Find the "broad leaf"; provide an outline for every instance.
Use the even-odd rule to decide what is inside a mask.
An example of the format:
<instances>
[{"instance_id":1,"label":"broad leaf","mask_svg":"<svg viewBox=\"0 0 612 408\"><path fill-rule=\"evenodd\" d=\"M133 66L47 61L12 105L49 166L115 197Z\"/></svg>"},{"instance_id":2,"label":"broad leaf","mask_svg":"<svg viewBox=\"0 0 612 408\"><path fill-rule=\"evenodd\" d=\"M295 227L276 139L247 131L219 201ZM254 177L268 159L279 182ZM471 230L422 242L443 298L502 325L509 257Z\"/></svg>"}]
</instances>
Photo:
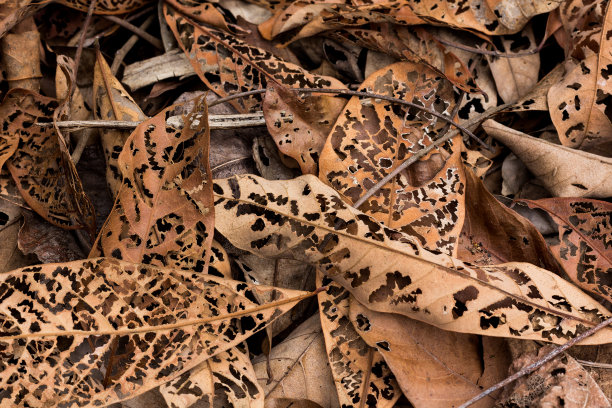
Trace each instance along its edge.
<instances>
[{"instance_id":1,"label":"broad leaf","mask_svg":"<svg viewBox=\"0 0 612 408\"><path fill-rule=\"evenodd\" d=\"M304 297L304 292L256 286L206 275L197 272L165 269L106 258L98 258L61 264L49 264L19 269L0 275L0 374L0 406L66 406L105 405L128 398L148 390L195 366L205 360L238 344L288 310ZM272 304L260 306L249 300L255 294L269 291L278 292L280 300Z\"/></svg>"},{"instance_id":2,"label":"broad leaf","mask_svg":"<svg viewBox=\"0 0 612 408\"><path fill-rule=\"evenodd\" d=\"M612 84L609 78L612 61L612 38L609 33L612 28L612 13L609 0L599 0L591 2L579 0L570 0L560 11L565 31L570 34L572 47L565 64L565 77L549 89L548 97L550 114L563 145L610 157L612 153Z\"/></svg>"},{"instance_id":3,"label":"broad leaf","mask_svg":"<svg viewBox=\"0 0 612 408\"><path fill-rule=\"evenodd\" d=\"M328 276L348 290L363 304L376 311L402 314L447 330L469 333L542 340L561 343L585 331L609 316L605 308L569 283L550 272L530 264L516 262L492 266L475 267L446 255L425 250L414 238L381 225L373 219L343 203L338 194L312 176L305 176L289 181L268 181L252 175L217 181L214 186L215 198L216 228L237 247L269 257L291 257L317 264ZM609 342L612 329L605 329L585 340L586 345Z\"/></svg>"},{"instance_id":4,"label":"broad leaf","mask_svg":"<svg viewBox=\"0 0 612 408\"><path fill-rule=\"evenodd\" d=\"M612 303L612 204L603 201L571 198L553 198L537 200L520 200L531 208L544 210L558 228L558 234L553 241L549 243L551 251L567 273L578 286L604 297Z\"/></svg>"},{"instance_id":5,"label":"broad leaf","mask_svg":"<svg viewBox=\"0 0 612 408\"><path fill-rule=\"evenodd\" d=\"M120 1L108 0L97 0L94 11L97 14L124 14L142 7L147 4L150 0L124 0ZM59 2L64 5L87 13L91 1L85 0L60 0Z\"/></svg>"}]
</instances>

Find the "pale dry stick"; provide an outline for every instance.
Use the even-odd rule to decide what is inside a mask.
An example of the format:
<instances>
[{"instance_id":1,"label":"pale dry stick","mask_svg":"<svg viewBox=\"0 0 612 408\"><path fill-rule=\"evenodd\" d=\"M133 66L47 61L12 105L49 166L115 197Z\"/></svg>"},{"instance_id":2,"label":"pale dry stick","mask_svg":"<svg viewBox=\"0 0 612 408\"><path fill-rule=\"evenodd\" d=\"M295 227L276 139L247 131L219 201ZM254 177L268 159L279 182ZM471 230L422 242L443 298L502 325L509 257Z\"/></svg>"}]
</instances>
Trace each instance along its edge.
<instances>
[{"instance_id":1,"label":"pale dry stick","mask_svg":"<svg viewBox=\"0 0 612 408\"><path fill-rule=\"evenodd\" d=\"M497 51L493 50L489 50L478 48L468 46L463 44L457 43L433 36L434 39L442 44L465 51L477 54L488 55L503 58L516 58L533 55L539 53L543 47L547 38L546 36L536 48L521 52L513 53L504 53Z\"/></svg>"},{"instance_id":2,"label":"pale dry stick","mask_svg":"<svg viewBox=\"0 0 612 408\"><path fill-rule=\"evenodd\" d=\"M115 16L107 15L104 18L115 23L120 26L129 30L136 34L151 44L158 49L164 51L163 44L161 41L145 31L124 20Z\"/></svg>"},{"instance_id":3,"label":"pale dry stick","mask_svg":"<svg viewBox=\"0 0 612 408\"><path fill-rule=\"evenodd\" d=\"M111 66L111 74L116 75L118 71L120 66L127 54L133 47L137 42L140 37L136 34L133 34L126 42L116 53ZM141 24L139 28L144 31L152 24L155 19L155 15L151 15Z\"/></svg>"},{"instance_id":4,"label":"pale dry stick","mask_svg":"<svg viewBox=\"0 0 612 408\"><path fill-rule=\"evenodd\" d=\"M114 25L109 28L103 30L92 37L89 37L85 42L85 46L90 46L96 42L97 40L110 34L114 31L115 27ZM153 10L153 7L147 7L125 18L125 21L130 22L142 16L147 14Z\"/></svg>"},{"instance_id":5,"label":"pale dry stick","mask_svg":"<svg viewBox=\"0 0 612 408\"><path fill-rule=\"evenodd\" d=\"M597 368L606 369L612 369L612 364L606 363L601 363L590 361L576 359L577 362L584 366Z\"/></svg>"},{"instance_id":6,"label":"pale dry stick","mask_svg":"<svg viewBox=\"0 0 612 408\"><path fill-rule=\"evenodd\" d=\"M599 331L612 323L612 317L611 317L588 330L558 347L534 363L523 368L511 376L496 384L481 393L458 407L459 408L466 408L488 395L502 388L516 380L526 375L531 373L560 354L564 352L575 344Z\"/></svg>"}]
</instances>

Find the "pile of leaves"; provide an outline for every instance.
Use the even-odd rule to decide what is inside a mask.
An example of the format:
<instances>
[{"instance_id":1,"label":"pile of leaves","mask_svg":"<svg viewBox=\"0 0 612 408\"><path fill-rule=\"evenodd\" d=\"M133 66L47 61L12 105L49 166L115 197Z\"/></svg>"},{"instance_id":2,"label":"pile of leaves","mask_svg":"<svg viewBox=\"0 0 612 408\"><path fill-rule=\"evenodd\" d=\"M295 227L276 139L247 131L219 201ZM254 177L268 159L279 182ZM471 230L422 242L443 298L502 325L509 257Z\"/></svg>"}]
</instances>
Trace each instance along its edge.
<instances>
[{"instance_id":1,"label":"pile of leaves","mask_svg":"<svg viewBox=\"0 0 612 408\"><path fill-rule=\"evenodd\" d=\"M0 406L251 407L611 407L612 390L612 236L612 11L608 0L376 1L344 0L159 0L61 0L56 3L7 0L0 3L2 69L0 156ZM516 372L518 380L494 386Z\"/></svg>"}]
</instances>

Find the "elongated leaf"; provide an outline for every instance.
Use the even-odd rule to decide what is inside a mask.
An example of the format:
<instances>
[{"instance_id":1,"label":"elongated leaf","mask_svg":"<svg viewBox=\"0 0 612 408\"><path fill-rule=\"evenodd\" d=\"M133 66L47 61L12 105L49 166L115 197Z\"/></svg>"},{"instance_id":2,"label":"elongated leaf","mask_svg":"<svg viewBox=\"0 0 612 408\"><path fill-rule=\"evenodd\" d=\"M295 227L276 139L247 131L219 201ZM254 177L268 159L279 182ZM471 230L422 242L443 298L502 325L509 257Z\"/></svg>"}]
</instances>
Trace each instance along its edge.
<instances>
[{"instance_id":1,"label":"elongated leaf","mask_svg":"<svg viewBox=\"0 0 612 408\"><path fill-rule=\"evenodd\" d=\"M50 122L58 103L55 99L45 97L30 91L15 89L8 93L2 103L6 108L5 113L9 113L3 120L3 136L0 140L0 166L5 159L6 165L11 174L22 197L30 207L49 222L66 229L86 229L92 235L95 230L95 216L93 206L85 194L67 149L52 128L35 125L36 122ZM16 140L20 143L18 150L14 144ZM12 156L8 157L12 150Z\"/></svg>"},{"instance_id":2,"label":"elongated leaf","mask_svg":"<svg viewBox=\"0 0 612 408\"><path fill-rule=\"evenodd\" d=\"M124 14L137 9L147 4L150 0L126 0L122 1L104 0L97 0L94 12L97 14ZM90 4L89 0L60 0L59 2L64 5L81 11L87 12Z\"/></svg>"},{"instance_id":3,"label":"elongated leaf","mask_svg":"<svg viewBox=\"0 0 612 408\"><path fill-rule=\"evenodd\" d=\"M503 125L490 119L483 123L482 127L487 133L507 146L515 153L532 173L538 177L551 193L560 197L585 197L604 198L612 195L612 185L609 181L612 176L612 158L605 157L563 146L554 144L545 140L532 137L526 134Z\"/></svg>"},{"instance_id":4,"label":"elongated leaf","mask_svg":"<svg viewBox=\"0 0 612 408\"><path fill-rule=\"evenodd\" d=\"M321 272L317 272L317 286L326 285L328 289L318 294L319 312L329 362L335 382L340 406L349 407L376 406L377 408L392 407L401 395L400 389L394 375L380 353L363 341L351 323L349 316L349 305L350 293L336 283L327 278L322 278Z\"/></svg>"},{"instance_id":5,"label":"elongated leaf","mask_svg":"<svg viewBox=\"0 0 612 408\"><path fill-rule=\"evenodd\" d=\"M610 157L612 153L612 83L609 79L609 71L612 64L612 38L609 33L612 28L612 13L609 0L599 0L591 2L579 0L572 0L560 9L562 21L566 31L571 37L572 46L565 64L565 77L551 87L548 93L549 111L563 145Z\"/></svg>"},{"instance_id":6,"label":"elongated leaf","mask_svg":"<svg viewBox=\"0 0 612 408\"><path fill-rule=\"evenodd\" d=\"M320 178L342 195L344 201L354 203L373 186L418 150L432 143L433 138L445 127L446 123L425 112L384 101L374 102L353 97L346 106L331 132L321 154L320 167ZM418 238L423 246L427 243L451 255L463 223L464 184L460 156L460 138L440 149L436 150L405 171L401 172L362 205L361 210L391 228L395 228ZM424 65L400 61L374 73L362 84L360 90L410 101L449 116L454 104L452 84Z\"/></svg>"},{"instance_id":7,"label":"elongated leaf","mask_svg":"<svg viewBox=\"0 0 612 408\"><path fill-rule=\"evenodd\" d=\"M209 138L208 117L205 101L201 99L191 114L184 118L185 127L180 131L166 125L167 109L138 126L128 140L118 160L124 179L113 209L101 231L90 256L109 256L130 261L177 267L202 272L207 270L210 255L207 250L212 245L214 214L212 210L211 182L207 159ZM202 167L199 160L204 160Z\"/></svg>"},{"instance_id":8,"label":"elongated leaf","mask_svg":"<svg viewBox=\"0 0 612 408\"><path fill-rule=\"evenodd\" d=\"M552 252L561 265L576 284L584 289L602 296L612 302L612 204L603 201L571 198L552 198L537 200L520 200L530 207L545 210L558 228L558 235L555 241L549 244Z\"/></svg>"},{"instance_id":9,"label":"elongated leaf","mask_svg":"<svg viewBox=\"0 0 612 408\"><path fill-rule=\"evenodd\" d=\"M106 258L98 258L61 264L49 264L25 268L0 275L0 390L0 406L90 406L107 404L128 398L148 390L195 366L204 360L238 344L288 310L303 296L304 292L250 285L189 271L165 269ZM278 292L280 300L274 304L259 306L249 300L254 292L263 293L268 291ZM197 351L185 354L185 350Z\"/></svg>"},{"instance_id":10,"label":"elongated leaf","mask_svg":"<svg viewBox=\"0 0 612 408\"><path fill-rule=\"evenodd\" d=\"M268 181L252 175L217 181L214 186L217 229L237 247L262 255L300 258L320 266L326 274L352 293L358 301L376 311L402 314L447 330L470 333L541 340L561 343L583 332L609 315L602 306L569 283L548 271L527 263L509 263L495 266L475 267L443 254L424 250L414 238L381 225L371 218L343 203L338 194L312 176L305 176L289 181ZM612 329L606 329L585 340L588 345L609 342Z\"/></svg>"},{"instance_id":11,"label":"elongated leaf","mask_svg":"<svg viewBox=\"0 0 612 408\"><path fill-rule=\"evenodd\" d=\"M105 120L139 121L145 121L147 117L117 79L112 74L110 68L99 51L96 55L96 63L94 67L93 91L94 113L96 119ZM101 140L107 164L106 177L112 197L117 197L123 178L118 165L118 159L126 140L130 135L130 131L111 129L103 129L100 133Z\"/></svg>"},{"instance_id":12,"label":"elongated leaf","mask_svg":"<svg viewBox=\"0 0 612 408\"><path fill-rule=\"evenodd\" d=\"M405 395L415 407L444 407L457 406L491 386L505 378L508 363L502 354L491 358L481 359L482 352L478 337L461 333L443 332L432 326L398 315L374 312L352 299L350 303L350 318L362 338L384 356L391 369L395 373ZM491 407L496 399L490 396L479 403L475 407ZM487 367L483 367L483 360L486 360Z\"/></svg>"}]
</instances>

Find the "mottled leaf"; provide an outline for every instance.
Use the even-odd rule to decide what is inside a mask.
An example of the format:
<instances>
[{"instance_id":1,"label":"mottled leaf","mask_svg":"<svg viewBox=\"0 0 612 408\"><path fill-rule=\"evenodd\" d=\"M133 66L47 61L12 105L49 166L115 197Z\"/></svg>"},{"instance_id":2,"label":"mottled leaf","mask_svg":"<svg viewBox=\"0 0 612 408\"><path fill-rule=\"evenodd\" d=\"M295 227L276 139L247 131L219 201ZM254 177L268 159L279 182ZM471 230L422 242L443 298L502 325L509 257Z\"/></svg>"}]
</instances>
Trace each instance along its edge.
<instances>
[{"instance_id":1,"label":"mottled leaf","mask_svg":"<svg viewBox=\"0 0 612 408\"><path fill-rule=\"evenodd\" d=\"M603 201L572 198L551 198L538 200L520 200L531 208L544 210L558 228L558 234L553 241L548 241L552 253L575 283L584 289L604 297L612 303L612 204Z\"/></svg>"},{"instance_id":2,"label":"mottled leaf","mask_svg":"<svg viewBox=\"0 0 612 408\"><path fill-rule=\"evenodd\" d=\"M441 253L424 250L417 240L401 232L384 227L373 219L343 203L338 194L312 176L305 176L289 181L269 181L253 176L242 176L215 182L216 228L237 247L268 257L289 257L317 264L328 276L348 290L363 304L375 311L398 313L451 331L528 339L535 339L560 343L581 333L606 318L609 314L602 306L569 283L550 272L530 264L517 262L491 266L473 266ZM612 329L605 329L584 341L589 345L608 342Z\"/></svg>"},{"instance_id":3,"label":"mottled leaf","mask_svg":"<svg viewBox=\"0 0 612 408\"><path fill-rule=\"evenodd\" d=\"M236 345L289 309L304 296L304 292L249 285L192 271L165 269L107 258L98 258L61 264L49 264L19 269L0 275L0 291L3 295L0 304L0 388L0 406L76 406L105 405L131 397L161 384L207 359ZM259 306L251 301L254 292L261 292L278 291L280 300L273 304ZM240 328L240 321L247 322L250 329Z\"/></svg>"},{"instance_id":4,"label":"mottled leaf","mask_svg":"<svg viewBox=\"0 0 612 408\"><path fill-rule=\"evenodd\" d=\"M97 14L124 14L137 9L145 5L151 1L149 0L125 0L121 1L107 0L96 0L96 3L94 11ZM90 4L90 0L59 0L59 3L72 8L85 12L87 12Z\"/></svg>"}]
</instances>

